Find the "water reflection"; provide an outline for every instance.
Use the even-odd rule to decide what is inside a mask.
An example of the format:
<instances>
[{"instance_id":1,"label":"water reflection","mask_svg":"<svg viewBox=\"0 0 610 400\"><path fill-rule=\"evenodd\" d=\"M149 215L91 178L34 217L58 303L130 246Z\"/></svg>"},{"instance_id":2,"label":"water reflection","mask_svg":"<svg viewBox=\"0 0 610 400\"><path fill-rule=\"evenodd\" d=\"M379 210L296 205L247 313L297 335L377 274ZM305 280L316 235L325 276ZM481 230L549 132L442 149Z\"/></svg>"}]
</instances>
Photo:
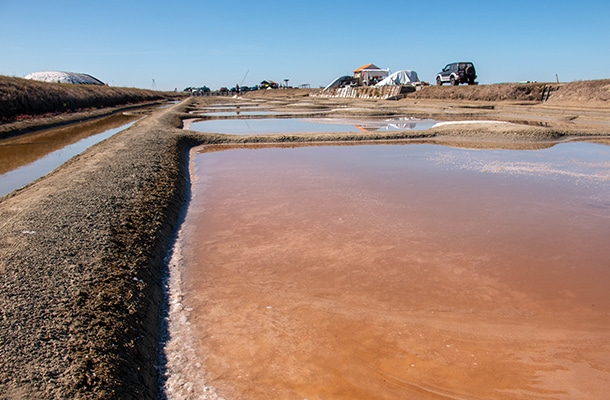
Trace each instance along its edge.
<instances>
[{"instance_id":1,"label":"water reflection","mask_svg":"<svg viewBox=\"0 0 610 400\"><path fill-rule=\"evenodd\" d=\"M181 387L215 386L218 396L253 399L334 397L328 393L341 393L344 398L430 399L439 397L510 399L517 392L528 398L544 393L580 393L587 398L602 398L610 380L610 347L601 344L610 342L610 267L607 239L610 235L610 146L570 142L535 151L469 150L426 144L335 146L241 149L193 154L194 192L181 235L179 261L171 279L182 276L172 321L185 323L180 347L196 351L197 357L168 356Z\"/></svg>"},{"instance_id":2,"label":"water reflection","mask_svg":"<svg viewBox=\"0 0 610 400\"><path fill-rule=\"evenodd\" d=\"M248 116L257 115L275 115L280 114L279 112L267 111L244 111L240 109L237 109L233 111L226 111L208 112L202 113L208 116L231 116L250 115Z\"/></svg>"},{"instance_id":3,"label":"water reflection","mask_svg":"<svg viewBox=\"0 0 610 400\"><path fill-rule=\"evenodd\" d=\"M188 129L203 132L244 135L249 134L309 133L378 131L423 130L430 129L436 121L428 119L419 119L408 117L398 117L400 118L380 119L330 118L277 118L245 119L231 119L196 121L192 122Z\"/></svg>"},{"instance_id":4,"label":"water reflection","mask_svg":"<svg viewBox=\"0 0 610 400\"><path fill-rule=\"evenodd\" d=\"M221 108L225 108L229 109L234 108L255 108L259 106L258 104L246 103L223 103L219 104L215 104L200 108L202 109L200 110L213 110Z\"/></svg>"},{"instance_id":5,"label":"water reflection","mask_svg":"<svg viewBox=\"0 0 610 400\"><path fill-rule=\"evenodd\" d=\"M104 118L68 126L40 131L11 138L0 141L0 197L31 182L36 179L43 176L75 155L83 151L92 145L109 137L129 127L139 116L120 114Z\"/></svg>"}]
</instances>

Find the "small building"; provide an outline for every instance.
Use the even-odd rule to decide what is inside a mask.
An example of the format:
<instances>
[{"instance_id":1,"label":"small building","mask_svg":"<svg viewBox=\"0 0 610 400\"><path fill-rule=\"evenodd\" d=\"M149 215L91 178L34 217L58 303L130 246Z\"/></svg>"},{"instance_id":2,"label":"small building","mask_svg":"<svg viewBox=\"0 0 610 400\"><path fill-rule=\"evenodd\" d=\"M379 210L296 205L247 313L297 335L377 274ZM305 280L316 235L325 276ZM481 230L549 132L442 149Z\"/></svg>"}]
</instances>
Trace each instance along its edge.
<instances>
[{"instance_id":1,"label":"small building","mask_svg":"<svg viewBox=\"0 0 610 400\"><path fill-rule=\"evenodd\" d=\"M264 89L275 89L279 88L279 84L271 80L264 80L259 84L259 88Z\"/></svg>"},{"instance_id":2,"label":"small building","mask_svg":"<svg viewBox=\"0 0 610 400\"><path fill-rule=\"evenodd\" d=\"M389 69L382 69L371 63L361 66L353 71L354 75L354 79L356 80L358 85L372 86L389 76Z\"/></svg>"}]
</instances>

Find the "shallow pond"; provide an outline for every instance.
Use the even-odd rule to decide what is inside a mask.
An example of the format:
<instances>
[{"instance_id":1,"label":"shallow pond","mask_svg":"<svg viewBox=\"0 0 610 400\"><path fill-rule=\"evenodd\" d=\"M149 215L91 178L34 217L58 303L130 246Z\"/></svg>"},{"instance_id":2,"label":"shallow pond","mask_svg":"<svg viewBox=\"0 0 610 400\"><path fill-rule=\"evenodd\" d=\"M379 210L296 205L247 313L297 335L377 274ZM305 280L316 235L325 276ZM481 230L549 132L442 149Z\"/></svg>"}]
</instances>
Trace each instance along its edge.
<instances>
[{"instance_id":1,"label":"shallow pond","mask_svg":"<svg viewBox=\"0 0 610 400\"><path fill-rule=\"evenodd\" d=\"M269 111L245 111L238 109L231 111L224 111L206 112L202 114L209 116L240 116L240 115L244 116L246 115L250 116L255 115L275 115L280 114L279 112Z\"/></svg>"},{"instance_id":2,"label":"shallow pond","mask_svg":"<svg viewBox=\"0 0 610 400\"><path fill-rule=\"evenodd\" d=\"M223 104L214 104L204 107L201 108L201 110L208 110L227 109L252 108L256 108L260 106L258 104L242 103L244 104L238 103L225 103Z\"/></svg>"},{"instance_id":3,"label":"shallow pond","mask_svg":"<svg viewBox=\"0 0 610 400\"><path fill-rule=\"evenodd\" d=\"M286 148L241 148L206 152L206 148L192 153L192 199L176 246L171 268L170 332L173 338L165 349L172 374L166 383L169 398L180 398L192 389L204 398L389 399L485 398L500 399L548 397L556 399L604 398L610 389L610 253L607 248L610 231L610 146L570 142L535 151L461 149L428 144L327 146Z\"/></svg>"},{"instance_id":4,"label":"shallow pond","mask_svg":"<svg viewBox=\"0 0 610 400\"><path fill-rule=\"evenodd\" d=\"M45 175L66 161L95 144L127 128L140 117L121 114L67 126L45 130L18 136L0 141L0 196L5 195Z\"/></svg>"},{"instance_id":5,"label":"shallow pond","mask_svg":"<svg viewBox=\"0 0 610 400\"><path fill-rule=\"evenodd\" d=\"M432 127L437 121L426 119L417 119L409 117L398 117L385 119L321 118L272 118L250 119L227 119L196 121L192 122L187 128L193 130L202 132L243 135L259 134L300 133L351 132L370 131L424 130Z\"/></svg>"}]
</instances>

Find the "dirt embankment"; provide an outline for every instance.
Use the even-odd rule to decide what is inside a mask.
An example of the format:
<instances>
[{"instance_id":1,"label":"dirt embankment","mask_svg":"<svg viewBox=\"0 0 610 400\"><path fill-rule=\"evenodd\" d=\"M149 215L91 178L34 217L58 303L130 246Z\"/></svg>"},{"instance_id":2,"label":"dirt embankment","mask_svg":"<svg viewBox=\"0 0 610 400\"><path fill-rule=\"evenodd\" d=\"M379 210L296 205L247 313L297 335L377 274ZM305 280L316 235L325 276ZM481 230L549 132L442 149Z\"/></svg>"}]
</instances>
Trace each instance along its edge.
<instances>
[{"instance_id":1,"label":"dirt embankment","mask_svg":"<svg viewBox=\"0 0 610 400\"><path fill-rule=\"evenodd\" d=\"M19 78L0 76L0 124L4 125L26 120L38 119L43 117L50 118L60 115L71 114L84 111L95 112L100 109L158 101L182 95L180 94L132 88L125 88L91 85L80 85L42 82Z\"/></svg>"},{"instance_id":2,"label":"dirt embankment","mask_svg":"<svg viewBox=\"0 0 610 400\"><path fill-rule=\"evenodd\" d=\"M0 200L0 308L2 312L0 329L0 398L18 399L25 398L115 398L154 399L157 391L157 373L156 366L162 298L161 285L165 253L179 218L186 191L185 151L192 144L175 128L181 122L163 113L141 121L131 128L91 148L41 180Z\"/></svg>"},{"instance_id":3,"label":"dirt embankment","mask_svg":"<svg viewBox=\"0 0 610 400\"><path fill-rule=\"evenodd\" d=\"M446 128L425 133L378 134L283 135L250 137L207 134L181 130L181 119L193 117L186 112L216 102L245 101L240 99L212 98L191 99L170 108L158 111L121 133L94 146L37 182L0 199L0 308L2 312L0 329L0 398L73 398L78 399L121 398L154 399L157 394L157 358L165 253L172 240L188 190L187 151L193 145L207 143L274 143L287 142L384 140L425 138L439 140L445 135L470 141L495 138L527 140L531 128L510 124L492 124L484 128ZM425 101L417 99L394 102L341 102L322 100L317 104L301 92L290 92L288 98L281 100L282 90L247 95L256 102L275 97L271 103L291 111L327 109L329 113L339 105L363 112L374 107L388 113L405 112ZM553 139L553 129L536 127L541 139ZM437 101L430 107L435 113L454 112ZM520 109L510 108L510 113L518 113Z\"/></svg>"},{"instance_id":4,"label":"dirt embankment","mask_svg":"<svg viewBox=\"0 0 610 400\"><path fill-rule=\"evenodd\" d=\"M422 99L454 101L455 100L485 102L506 102L540 104L587 108L594 107L610 107L610 80L596 80L592 81L579 81L567 83L512 83L485 85L463 86L427 86L418 91L408 94L407 99Z\"/></svg>"},{"instance_id":5,"label":"dirt embankment","mask_svg":"<svg viewBox=\"0 0 610 400\"><path fill-rule=\"evenodd\" d=\"M454 100L485 102L528 102L532 104L546 102L550 104L559 104L572 103L578 106L605 106L610 107L610 79L606 80L580 81L566 83L541 83L537 82L490 84L483 85L439 86L424 86L419 90L406 95L406 99L419 99L455 101ZM322 89L280 89L272 90L257 91L246 93L244 97L263 98L294 98L305 97L312 93L318 92ZM551 92L546 96L545 89Z\"/></svg>"},{"instance_id":6,"label":"dirt embankment","mask_svg":"<svg viewBox=\"0 0 610 400\"><path fill-rule=\"evenodd\" d=\"M606 80L586 81L579 81L566 84L560 85L556 91L552 93L548 101L549 104L562 104L566 103L574 105L576 107L610 107L610 79Z\"/></svg>"},{"instance_id":7,"label":"dirt embankment","mask_svg":"<svg viewBox=\"0 0 610 400\"><path fill-rule=\"evenodd\" d=\"M452 100L484 101L491 102L503 101L542 102L544 89L550 87L555 92L560 86L556 84L524 83L526 84L508 84L486 85L460 86L425 86L420 90L407 95L408 98L419 99Z\"/></svg>"}]
</instances>

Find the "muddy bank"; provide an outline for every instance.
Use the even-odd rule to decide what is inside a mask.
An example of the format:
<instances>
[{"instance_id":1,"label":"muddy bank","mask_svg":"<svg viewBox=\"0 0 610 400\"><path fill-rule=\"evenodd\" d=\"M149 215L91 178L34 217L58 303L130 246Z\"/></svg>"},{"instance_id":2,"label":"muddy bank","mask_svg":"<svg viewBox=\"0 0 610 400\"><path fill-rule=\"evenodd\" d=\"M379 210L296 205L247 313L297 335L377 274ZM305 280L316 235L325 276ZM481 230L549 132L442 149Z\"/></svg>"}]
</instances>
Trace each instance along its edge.
<instances>
[{"instance_id":1,"label":"muddy bank","mask_svg":"<svg viewBox=\"0 0 610 400\"><path fill-rule=\"evenodd\" d=\"M156 364L165 254L172 240L187 193L187 149L198 144L250 144L360 142L367 140L445 140L470 143L487 143L494 146L514 146L520 143L547 143L579 137L584 133L599 138L609 132L604 128L588 131L578 124L564 129L552 111L535 111L540 119L548 114L555 125L549 127L489 122L457 126L446 125L424 132L342 134L249 136L209 135L180 129L183 118L193 118L188 112L219 101L238 102L242 99L191 98L168 109L158 110L132 127L93 147L47 176L1 199L0 204L0 307L2 314L0 325L0 398L155 398L157 394L157 373ZM318 109L333 115L377 114L381 115L411 112L445 115L454 120L460 114L446 104L359 102L350 103L322 100L315 104L306 95L264 103L267 107L288 110ZM511 109L512 114L529 118L526 109L520 114ZM487 117L498 110L481 109ZM464 113L462 117L477 118L481 116Z\"/></svg>"},{"instance_id":2,"label":"muddy bank","mask_svg":"<svg viewBox=\"0 0 610 400\"><path fill-rule=\"evenodd\" d=\"M103 108L70 113L62 113L37 118L31 117L16 121L0 124L0 140L36 131L62 126L93 120L120 113L135 115L146 115L150 113L150 108L157 107L165 103L167 100L156 100L129 105Z\"/></svg>"},{"instance_id":3,"label":"muddy bank","mask_svg":"<svg viewBox=\"0 0 610 400\"><path fill-rule=\"evenodd\" d=\"M168 114L160 113L135 125L131 129L93 147L41 180L2 199L0 203L0 267L3 277L0 287L0 307L2 311L0 330L0 392L3 398L156 398L156 364L163 258L184 201L185 183L184 155L191 142L182 135L171 134L180 120L169 121Z\"/></svg>"}]
</instances>

